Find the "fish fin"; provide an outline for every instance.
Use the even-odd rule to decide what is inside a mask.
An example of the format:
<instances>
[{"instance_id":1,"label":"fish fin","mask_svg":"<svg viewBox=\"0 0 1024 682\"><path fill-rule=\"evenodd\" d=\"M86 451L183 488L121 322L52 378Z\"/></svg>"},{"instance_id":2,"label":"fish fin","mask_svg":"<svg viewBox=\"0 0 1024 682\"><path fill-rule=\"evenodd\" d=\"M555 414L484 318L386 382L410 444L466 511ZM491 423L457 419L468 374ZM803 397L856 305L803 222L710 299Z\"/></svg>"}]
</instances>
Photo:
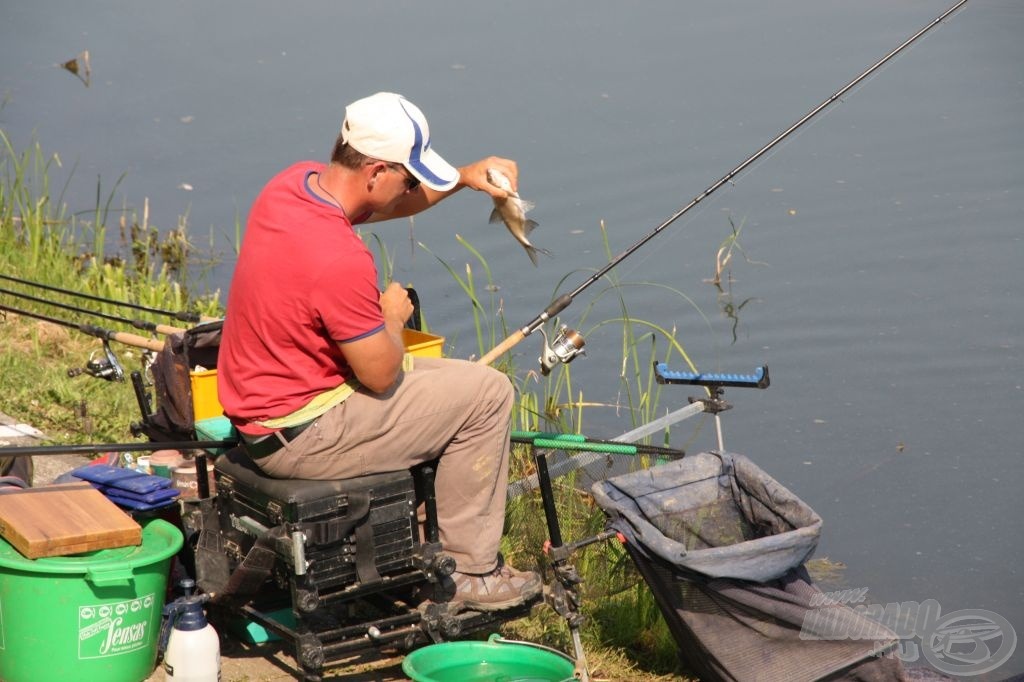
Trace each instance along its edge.
<instances>
[{"instance_id":1,"label":"fish fin","mask_svg":"<svg viewBox=\"0 0 1024 682\"><path fill-rule=\"evenodd\" d=\"M499 223L504 221L499 210L496 206L490 215L489 219L489 223Z\"/></svg>"},{"instance_id":2,"label":"fish fin","mask_svg":"<svg viewBox=\"0 0 1024 682\"><path fill-rule=\"evenodd\" d=\"M539 223L530 219L524 220L523 226L524 234L528 236L535 228L539 226Z\"/></svg>"},{"instance_id":3,"label":"fish fin","mask_svg":"<svg viewBox=\"0 0 1024 682\"><path fill-rule=\"evenodd\" d=\"M524 213L529 211L535 208L535 204L529 201L520 199L522 207ZM518 198L518 195L512 194L515 196Z\"/></svg>"}]
</instances>

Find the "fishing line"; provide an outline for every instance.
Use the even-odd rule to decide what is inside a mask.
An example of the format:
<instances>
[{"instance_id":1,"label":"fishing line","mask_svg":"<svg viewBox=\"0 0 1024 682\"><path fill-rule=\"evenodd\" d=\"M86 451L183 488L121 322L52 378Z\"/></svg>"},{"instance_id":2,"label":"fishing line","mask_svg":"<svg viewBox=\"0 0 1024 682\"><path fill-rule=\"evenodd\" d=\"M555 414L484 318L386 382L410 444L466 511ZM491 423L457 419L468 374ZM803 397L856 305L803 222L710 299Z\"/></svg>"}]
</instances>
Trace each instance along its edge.
<instances>
[{"instance_id":1,"label":"fishing line","mask_svg":"<svg viewBox=\"0 0 1024 682\"><path fill-rule=\"evenodd\" d=\"M541 313L478 360L479 364L489 364L506 352L572 303L573 299L590 286L604 277L607 273L720 188L728 183L829 106L839 100L901 52L964 5L968 0L959 1L810 111L760 149L707 188L663 222L596 272L571 292L559 296ZM542 357L542 371L550 369L551 361L569 362L582 351L583 339L573 332L578 338L574 348L570 349L563 347L561 352L549 353L547 347Z\"/></svg>"}]
</instances>

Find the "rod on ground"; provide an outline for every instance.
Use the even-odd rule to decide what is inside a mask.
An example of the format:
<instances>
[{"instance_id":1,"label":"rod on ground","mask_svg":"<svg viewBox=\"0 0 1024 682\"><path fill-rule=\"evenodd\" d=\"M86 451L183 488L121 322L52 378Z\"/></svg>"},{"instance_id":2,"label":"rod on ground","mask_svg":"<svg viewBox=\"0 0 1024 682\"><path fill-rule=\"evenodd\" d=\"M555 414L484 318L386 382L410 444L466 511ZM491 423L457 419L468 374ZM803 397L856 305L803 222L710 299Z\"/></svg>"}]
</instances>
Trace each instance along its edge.
<instances>
[{"instance_id":1,"label":"rod on ground","mask_svg":"<svg viewBox=\"0 0 1024 682\"><path fill-rule=\"evenodd\" d=\"M836 101L965 4L967 0L959 1L870 67L857 76L752 155L746 159L706 189L687 204L591 276L573 291L561 296L539 315L526 325L512 334L476 362L480 364L489 364L516 345L542 325L546 320L569 305L573 299L645 244L724 185L830 105Z\"/></svg>"}]
</instances>

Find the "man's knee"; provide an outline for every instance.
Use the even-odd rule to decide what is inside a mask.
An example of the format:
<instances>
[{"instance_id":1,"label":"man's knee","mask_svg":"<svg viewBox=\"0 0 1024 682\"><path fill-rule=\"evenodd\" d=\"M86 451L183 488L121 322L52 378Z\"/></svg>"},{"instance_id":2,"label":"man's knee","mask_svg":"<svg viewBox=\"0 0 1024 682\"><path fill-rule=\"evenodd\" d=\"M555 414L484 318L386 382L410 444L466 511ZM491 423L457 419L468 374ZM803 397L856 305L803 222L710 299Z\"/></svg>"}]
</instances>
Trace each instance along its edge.
<instances>
[{"instance_id":1,"label":"man's knee","mask_svg":"<svg viewBox=\"0 0 1024 682\"><path fill-rule=\"evenodd\" d=\"M514 399L515 392L512 384L507 375L493 368L487 367L487 372L483 374L486 378L485 390L489 396L510 408Z\"/></svg>"}]
</instances>

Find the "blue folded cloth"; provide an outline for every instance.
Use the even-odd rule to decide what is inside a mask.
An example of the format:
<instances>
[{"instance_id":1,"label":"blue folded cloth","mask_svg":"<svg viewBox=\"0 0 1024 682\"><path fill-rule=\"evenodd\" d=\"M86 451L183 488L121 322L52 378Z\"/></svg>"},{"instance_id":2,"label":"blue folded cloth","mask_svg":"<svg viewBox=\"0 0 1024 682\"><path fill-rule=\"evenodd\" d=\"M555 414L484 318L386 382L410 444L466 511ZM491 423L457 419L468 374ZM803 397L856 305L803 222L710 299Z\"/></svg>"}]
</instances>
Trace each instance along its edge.
<instances>
[{"instance_id":1,"label":"blue folded cloth","mask_svg":"<svg viewBox=\"0 0 1024 682\"><path fill-rule=\"evenodd\" d=\"M76 477L98 485L126 491L138 494L145 494L171 486L171 480L164 477L143 473L138 471L104 464L105 465L89 465L75 469L71 473Z\"/></svg>"},{"instance_id":2,"label":"blue folded cloth","mask_svg":"<svg viewBox=\"0 0 1024 682\"><path fill-rule=\"evenodd\" d=\"M136 511L154 510L171 505L181 493L179 489L171 487L170 479L133 470L109 465L88 465L68 472L73 478L86 481L99 490L110 500L119 506Z\"/></svg>"},{"instance_id":3,"label":"blue folded cloth","mask_svg":"<svg viewBox=\"0 0 1024 682\"><path fill-rule=\"evenodd\" d=\"M113 499L114 497L125 500L133 501L144 504L160 504L169 502L180 495L180 490L176 488L168 487L158 489L144 494L136 493L107 485L91 483L107 496Z\"/></svg>"},{"instance_id":4,"label":"blue folded cloth","mask_svg":"<svg viewBox=\"0 0 1024 682\"><path fill-rule=\"evenodd\" d=\"M159 509L171 505L178 496L179 491L175 489L167 489L174 494L171 498L153 502L142 501L136 497L128 497L129 493L112 488L107 491L102 492L109 500L122 507L137 511L143 511Z\"/></svg>"}]
</instances>

